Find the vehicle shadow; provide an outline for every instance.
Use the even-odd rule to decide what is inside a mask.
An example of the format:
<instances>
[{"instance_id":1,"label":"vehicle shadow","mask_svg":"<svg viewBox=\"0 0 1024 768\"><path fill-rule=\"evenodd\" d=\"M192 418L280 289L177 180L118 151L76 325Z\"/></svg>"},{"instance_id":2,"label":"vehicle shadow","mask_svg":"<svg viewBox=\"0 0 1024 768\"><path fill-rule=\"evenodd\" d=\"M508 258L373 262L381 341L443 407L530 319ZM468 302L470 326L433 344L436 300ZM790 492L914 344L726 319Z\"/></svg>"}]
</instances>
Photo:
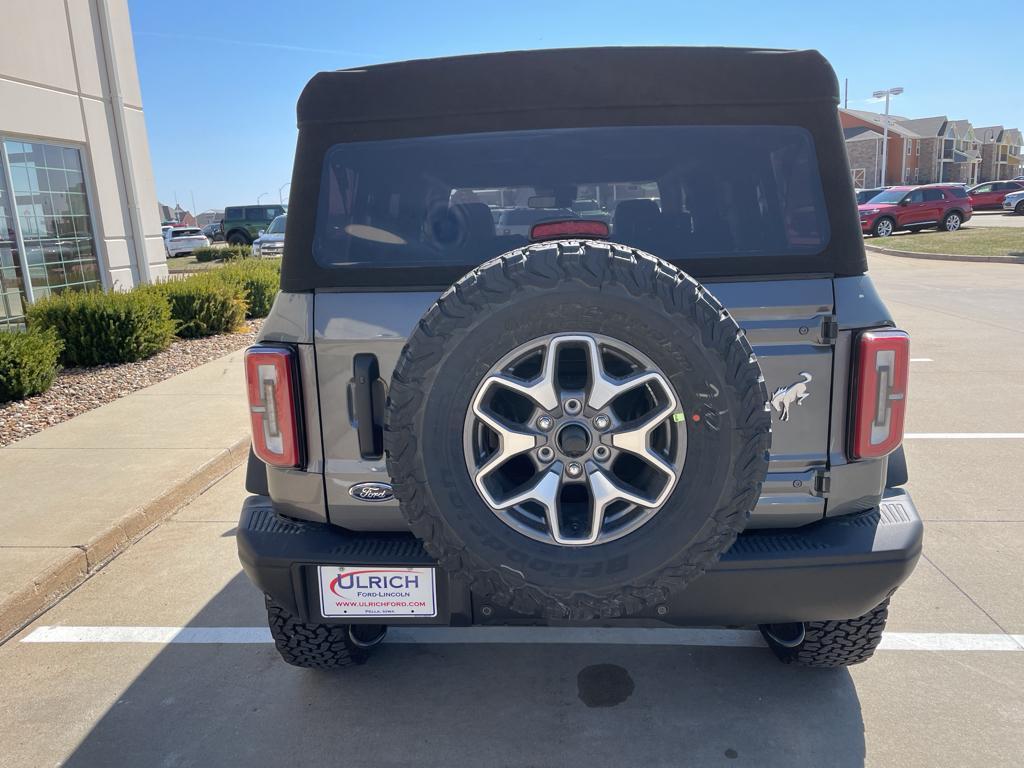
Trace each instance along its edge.
<instances>
[{"instance_id":1,"label":"vehicle shadow","mask_svg":"<svg viewBox=\"0 0 1024 768\"><path fill-rule=\"evenodd\" d=\"M767 649L605 645L497 644L384 644L366 666L334 673L305 671L283 664L272 645L166 645L82 740L65 765L84 766L343 764L353 766L617 766L809 765L860 766L865 762L864 728L856 690L848 671L794 669L777 663ZM188 626L258 626L262 621L262 599L240 573L199 612Z\"/></svg>"}]
</instances>

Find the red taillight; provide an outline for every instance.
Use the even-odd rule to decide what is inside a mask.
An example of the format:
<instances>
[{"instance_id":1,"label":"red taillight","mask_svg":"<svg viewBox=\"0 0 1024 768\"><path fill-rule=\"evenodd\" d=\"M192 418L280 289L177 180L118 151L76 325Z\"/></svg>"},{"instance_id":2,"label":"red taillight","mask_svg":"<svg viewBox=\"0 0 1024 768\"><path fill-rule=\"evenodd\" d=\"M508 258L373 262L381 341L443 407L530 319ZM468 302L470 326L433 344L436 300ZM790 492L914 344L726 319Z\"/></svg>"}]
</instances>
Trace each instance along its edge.
<instances>
[{"instance_id":1,"label":"red taillight","mask_svg":"<svg viewBox=\"0 0 1024 768\"><path fill-rule=\"evenodd\" d=\"M265 346L249 347L245 354L245 366L249 406L251 418L253 450L261 460L271 465L281 467L297 467L300 463L300 447L298 429L296 394L297 377L294 353L290 349Z\"/></svg>"},{"instance_id":2,"label":"red taillight","mask_svg":"<svg viewBox=\"0 0 1024 768\"><path fill-rule=\"evenodd\" d=\"M890 330L876 330L862 333L857 340L855 400L851 447L852 459L881 458L896 449L903 440L909 365L909 337L904 331Z\"/></svg>"},{"instance_id":3,"label":"red taillight","mask_svg":"<svg viewBox=\"0 0 1024 768\"><path fill-rule=\"evenodd\" d=\"M570 219L539 223L532 226L530 233L530 240L544 240L564 238L586 237L607 238L610 232L608 224L602 221L587 219Z\"/></svg>"}]
</instances>

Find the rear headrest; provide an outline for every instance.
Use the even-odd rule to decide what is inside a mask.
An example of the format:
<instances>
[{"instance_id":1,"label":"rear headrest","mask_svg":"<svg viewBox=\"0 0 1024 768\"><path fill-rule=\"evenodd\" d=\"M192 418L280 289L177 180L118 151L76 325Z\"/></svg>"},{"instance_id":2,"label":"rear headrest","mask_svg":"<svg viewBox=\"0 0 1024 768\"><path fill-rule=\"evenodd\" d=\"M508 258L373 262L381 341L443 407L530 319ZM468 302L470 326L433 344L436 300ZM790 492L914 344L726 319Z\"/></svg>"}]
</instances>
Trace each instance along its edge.
<instances>
[{"instance_id":1,"label":"rear headrest","mask_svg":"<svg viewBox=\"0 0 1024 768\"><path fill-rule=\"evenodd\" d=\"M613 229L616 236L627 238L633 238L645 234L650 234L660 220L661 213L657 203L649 199L636 199L619 202L614 211Z\"/></svg>"},{"instance_id":2,"label":"rear headrest","mask_svg":"<svg viewBox=\"0 0 1024 768\"><path fill-rule=\"evenodd\" d=\"M474 202L454 205L451 207L457 216L461 216L466 225L469 237L475 239L495 237L496 231L494 221L490 208L485 203Z\"/></svg>"},{"instance_id":3,"label":"rear headrest","mask_svg":"<svg viewBox=\"0 0 1024 768\"><path fill-rule=\"evenodd\" d=\"M428 219L432 240L443 247L458 247L495 237L496 232L494 222L489 207L482 203L475 202L451 205L450 207L438 206L428 215Z\"/></svg>"}]
</instances>

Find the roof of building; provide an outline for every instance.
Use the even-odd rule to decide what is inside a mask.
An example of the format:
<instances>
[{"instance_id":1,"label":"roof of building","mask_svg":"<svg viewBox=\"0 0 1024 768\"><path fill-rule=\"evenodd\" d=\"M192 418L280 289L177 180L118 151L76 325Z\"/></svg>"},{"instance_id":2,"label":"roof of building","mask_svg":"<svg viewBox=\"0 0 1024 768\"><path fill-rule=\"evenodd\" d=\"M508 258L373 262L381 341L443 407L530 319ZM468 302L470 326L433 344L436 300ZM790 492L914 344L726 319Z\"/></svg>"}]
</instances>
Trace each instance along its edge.
<instances>
[{"instance_id":1,"label":"roof of building","mask_svg":"<svg viewBox=\"0 0 1024 768\"><path fill-rule=\"evenodd\" d=\"M900 119L900 124L905 128L912 131L922 137L937 137L944 133L946 124L948 120L946 116L936 116L934 117L912 119Z\"/></svg>"},{"instance_id":2,"label":"roof of building","mask_svg":"<svg viewBox=\"0 0 1024 768\"><path fill-rule=\"evenodd\" d=\"M907 118L901 116L890 114L889 117L890 122L889 127L889 131L906 138L922 138L919 134L906 126L905 122ZM851 116L874 124L883 129L885 115L868 111L848 109L841 109L839 110Z\"/></svg>"},{"instance_id":3,"label":"roof of building","mask_svg":"<svg viewBox=\"0 0 1024 768\"><path fill-rule=\"evenodd\" d=\"M968 120L954 120L949 122L953 127L957 138L966 138L973 128Z\"/></svg>"},{"instance_id":4,"label":"roof of building","mask_svg":"<svg viewBox=\"0 0 1024 768\"><path fill-rule=\"evenodd\" d=\"M992 126L978 127L974 129L976 138L983 143L995 143L1000 141L1004 132L1004 128L1000 125Z\"/></svg>"},{"instance_id":5,"label":"roof of building","mask_svg":"<svg viewBox=\"0 0 1024 768\"><path fill-rule=\"evenodd\" d=\"M853 141L876 140L881 140L882 136L881 132L875 130L864 126L856 126L843 129L844 139L848 142Z\"/></svg>"}]
</instances>

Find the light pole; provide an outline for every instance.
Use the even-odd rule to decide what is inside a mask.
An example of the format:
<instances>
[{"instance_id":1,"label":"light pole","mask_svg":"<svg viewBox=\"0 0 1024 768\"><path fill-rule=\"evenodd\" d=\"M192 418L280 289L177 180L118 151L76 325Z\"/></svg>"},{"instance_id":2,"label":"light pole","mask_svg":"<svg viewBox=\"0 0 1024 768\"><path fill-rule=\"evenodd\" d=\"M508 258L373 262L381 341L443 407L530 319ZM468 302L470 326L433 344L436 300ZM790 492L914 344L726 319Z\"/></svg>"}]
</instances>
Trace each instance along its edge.
<instances>
[{"instance_id":1,"label":"light pole","mask_svg":"<svg viewBox=\"0 0 1024 768\"><path fill-rule=\"evenodd\" d=\"M876 91L872 94L875 99L885 98L885 110L883 124L883 149L882 158L881 181L880 186L885 186L886 182L888 143L889 111L890 101L890 97L902 94L904 90L902 87L895 87L887 89Z\"/></svg>"},{"instance_id":2,"label":"light pole","mask_svg":"<svg viewBox=\"0 0 1024 768\"><path fill-rule=\"evenodd\" d=\"M257 205L259 205L260 201L263 196L269 195L268 191L263 193L260 193L257 198Z\"/></svg>"},{"instance_id":3,"label":"light pole","mask_svg":"<svg viewBox=\"0 0 1024 768\"><path fill-rule=\"evenodd\" d=\"M279 201L283 207L284 204L283 195L283 190L291 185L291 182L289 182L284 184L279 187Z\"/></svg>"}]
</instances>

